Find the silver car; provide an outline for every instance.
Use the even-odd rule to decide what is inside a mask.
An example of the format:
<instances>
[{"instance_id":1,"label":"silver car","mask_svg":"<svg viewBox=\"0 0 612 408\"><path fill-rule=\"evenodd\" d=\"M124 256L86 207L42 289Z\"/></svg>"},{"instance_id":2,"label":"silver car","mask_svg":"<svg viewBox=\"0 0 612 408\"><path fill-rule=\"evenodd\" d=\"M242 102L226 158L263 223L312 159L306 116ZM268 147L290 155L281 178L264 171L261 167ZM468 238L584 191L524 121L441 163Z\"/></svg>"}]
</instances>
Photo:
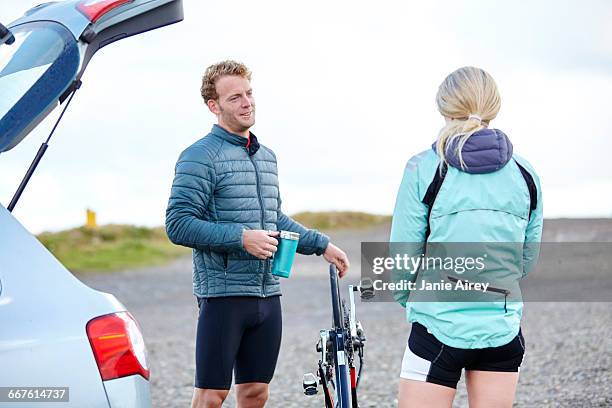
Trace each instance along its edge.
<instances>
[{"instance_id":1,"label":"silver car","mask_svg":"<svg viewBox=\"0 0 612 408\"><path fill-rule=\"evenodd\" d=\"M144 341L137 322L113 295L93 290L79 281L30 233L10 214L47 147L46 141L41 147L12 201L6 208L0 204L0 406L73 407L151 407L148 365ZM26 12L23 17L5 26L0 24L0 157L17 144L56 107L66 108L80 84L80 78L97 50L120 39L180 21L184 18L181 0L73 0L42 4Z\"/></svg>"}]
</instances>

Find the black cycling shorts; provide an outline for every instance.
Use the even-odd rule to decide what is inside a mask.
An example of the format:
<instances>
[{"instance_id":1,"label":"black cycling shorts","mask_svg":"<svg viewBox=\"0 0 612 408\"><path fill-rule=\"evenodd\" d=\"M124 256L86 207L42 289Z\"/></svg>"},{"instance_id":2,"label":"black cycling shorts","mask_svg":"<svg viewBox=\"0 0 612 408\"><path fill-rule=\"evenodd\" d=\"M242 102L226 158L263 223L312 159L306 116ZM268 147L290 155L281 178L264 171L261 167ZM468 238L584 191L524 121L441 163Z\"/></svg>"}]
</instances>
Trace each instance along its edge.
<instances>
[{"instance_id":1,"label":"black cycling shorts","mask_svg":"<svg viewBox=\"0 0 612 408\"><path fill-rule=\"evenodd\" d=\"M415 322L412 327L402 363L401 378L427 382L455 388L461 376L462 369L469 370L503 372L518 372L524 355L524 340L520 328L516 337L507 344L497 347L477 349L463 349L451 347L442 343L429 333L426 327Z\"/></svg>"},{"instance_id":2,"label":"black cycling shorts","mask_svg":"<svg viewBox=\"0 0 612 408\"><path fill-rule=\"evenodd\" d=\"M270 383L274 373L280 348L282 332L282 318L280 296L266 297L231 297L207 298L197 298L200 309L197 327L196 342L196 362L195 387L200 388L229 390L232 382L232 371L234 371L236 384L255 382Z\"/></svg>"}]
</instances>

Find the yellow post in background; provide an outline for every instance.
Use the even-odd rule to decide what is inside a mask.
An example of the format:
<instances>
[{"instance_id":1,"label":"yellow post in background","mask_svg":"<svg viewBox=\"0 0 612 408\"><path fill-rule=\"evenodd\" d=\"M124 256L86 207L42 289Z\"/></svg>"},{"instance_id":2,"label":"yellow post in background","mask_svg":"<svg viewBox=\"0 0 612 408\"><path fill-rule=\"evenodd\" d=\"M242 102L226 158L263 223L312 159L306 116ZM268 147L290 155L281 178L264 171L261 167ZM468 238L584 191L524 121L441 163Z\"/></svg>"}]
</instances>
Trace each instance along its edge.
<instances>
[{"instance_id":1,"label":"yellow post in background","mask_svg":"<svg viewBox=\"0 0 612 408\"><path fill-rule=\"evenodd\" d=\"M96 215L96 214L93 210L87 209L86 212L86 228L93 229L97 228Z\"/></svg>"}]
</instances>

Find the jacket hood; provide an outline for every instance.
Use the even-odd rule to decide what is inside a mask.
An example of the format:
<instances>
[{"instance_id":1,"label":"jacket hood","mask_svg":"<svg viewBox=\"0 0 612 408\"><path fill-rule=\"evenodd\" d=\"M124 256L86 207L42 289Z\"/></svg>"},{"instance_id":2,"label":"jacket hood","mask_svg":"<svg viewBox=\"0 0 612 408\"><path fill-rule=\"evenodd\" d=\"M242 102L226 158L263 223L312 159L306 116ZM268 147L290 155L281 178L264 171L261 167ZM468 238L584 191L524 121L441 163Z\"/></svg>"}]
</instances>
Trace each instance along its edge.
<instances>
[{"instance_id":1,"label":"jacket hood","mask_svg":"<svg viewBox=\"0 0 612 408\"><path fill-rule=\"evenodd\" d=\"M490 173L498 170L503 167L512 158L513 150L513 146L507 135L498 129L487 129L485 128L474 133L469 137L461 150L463 160L466 167L462 169L459 157L455 152L455 147L459 139L455 139L447 148L447 160L450 165L461 171L474 174ZM432 144L432 148L437 154L437 141Z\"/></svg>"}]
</instances>

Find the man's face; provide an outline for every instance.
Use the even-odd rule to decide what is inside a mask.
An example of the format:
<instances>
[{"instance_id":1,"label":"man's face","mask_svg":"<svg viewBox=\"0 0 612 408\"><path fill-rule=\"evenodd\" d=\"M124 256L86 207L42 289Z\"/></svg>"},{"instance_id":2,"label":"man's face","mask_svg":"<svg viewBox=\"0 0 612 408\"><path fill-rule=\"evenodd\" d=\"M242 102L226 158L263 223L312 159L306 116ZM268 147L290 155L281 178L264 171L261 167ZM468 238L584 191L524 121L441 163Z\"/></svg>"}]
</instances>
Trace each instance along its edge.
<instances>
[{"instance_id":1,"label":"man's face","mask_svg":"<svg viewBox=\"0 0 612 408\"><path fill-rule=\"evenodd\" d=\"M229 130L233 133L248 136L248 129L254 125L255 121L255 103L250 83L248 79L238 76L223 76L216 81L217 100L208 100L208 108L218 117L219 124Z\"/></svg>"}]
</instances>

